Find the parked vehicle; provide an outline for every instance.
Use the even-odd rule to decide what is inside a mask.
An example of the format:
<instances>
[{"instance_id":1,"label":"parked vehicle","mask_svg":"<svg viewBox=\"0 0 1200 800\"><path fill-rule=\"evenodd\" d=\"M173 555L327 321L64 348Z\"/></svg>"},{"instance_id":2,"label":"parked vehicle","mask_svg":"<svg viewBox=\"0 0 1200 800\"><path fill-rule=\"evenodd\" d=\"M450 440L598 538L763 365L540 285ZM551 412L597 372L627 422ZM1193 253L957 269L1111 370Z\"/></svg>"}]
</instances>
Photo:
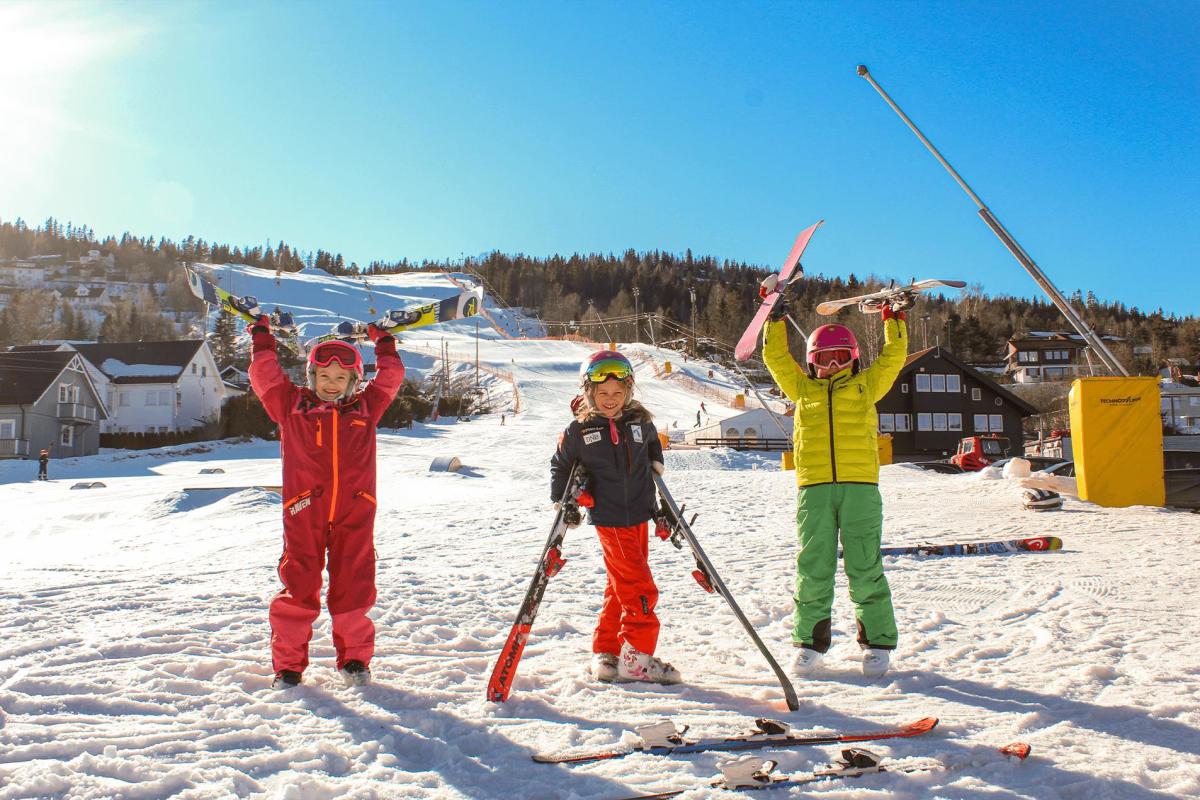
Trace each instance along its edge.
<instances>
[{"instance_id":1,"label":"parked vehicle","mask_svg":"<svg viewBox=\"0 0 1200 800\"><path fill-rule=\"evenodd\" d=\"M962 467L956 464L953 464L948 461L932 461L928 462L913 462L913 465L928 471L931 471L943 474L960 474L964 471Z\"/></svg>"},{"instance_id":2,"label":"parked vehicle","mask_svg":"<svg viewBox=\"0 0 1200 800\"><path fill-rule=\"evenodd\" d=\"M988 434L962 438L960 442L956 454L950 458L950 462L960 467L965 471L977 471L1006 457L1009 453L1010 445L1009 439L995 434Z\"/></svg>"}]
</instances>

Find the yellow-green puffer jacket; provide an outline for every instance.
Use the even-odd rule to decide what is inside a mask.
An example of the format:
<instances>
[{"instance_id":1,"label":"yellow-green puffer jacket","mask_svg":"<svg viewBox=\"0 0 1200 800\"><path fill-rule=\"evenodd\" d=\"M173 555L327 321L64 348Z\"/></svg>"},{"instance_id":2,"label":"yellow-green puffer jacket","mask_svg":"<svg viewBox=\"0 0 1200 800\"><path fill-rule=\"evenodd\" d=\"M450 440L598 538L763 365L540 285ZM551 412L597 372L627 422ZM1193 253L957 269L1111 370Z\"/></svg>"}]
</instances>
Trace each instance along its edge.
<instances>
[{"instance_id":1,"label":"yellow-green puffer jacket","mask_svg":"<svg viewBox=\"0 0 1200 800\"><path fill-rule=\"evenodd\" d=\"M891 388L905 362L908 348L907 330L903 321L891 319L885 322L885 344L879 357L871 366L855 375L846 369L830 379L813 378L791 356L787 347L787 325L784 321L768 322L764 329L763 358L777 385L796 406L794 433L795 468L798 485L802 487L833 482L878 484L877 416L875 406Z\"/></svg>"}]
</instances>

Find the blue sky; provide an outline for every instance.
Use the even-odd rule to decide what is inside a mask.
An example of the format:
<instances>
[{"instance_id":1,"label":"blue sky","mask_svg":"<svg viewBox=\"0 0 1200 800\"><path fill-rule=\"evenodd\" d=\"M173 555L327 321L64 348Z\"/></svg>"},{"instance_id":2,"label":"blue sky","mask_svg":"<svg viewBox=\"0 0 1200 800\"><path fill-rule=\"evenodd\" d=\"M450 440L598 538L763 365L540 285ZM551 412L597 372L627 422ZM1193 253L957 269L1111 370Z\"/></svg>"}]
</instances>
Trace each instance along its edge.
<instances>
[{"instance_id":1,"label":"blue sky","mask_svg":"<svg viewBox=\"0 0 1200 800\"><path fill-rule=\"evenodd\" d=\"M997 293L1033 296L1039 290L978 218L973 204L854 69L861 62L926 133L1065 293L1077 288L1143 308L1195 315L1200 164L1200 3L1176 2L602 3L1 3L0 28L0 219L84 221L102 234L126 231L178 238L188 233L237 244L286 241L302 248L341 251L348 260L451 258L494 250L535 254L660 248L775 265L785 256L797 231L825 218L804 262L811 273L962 278Z\"/></svg>"}]
</instances>

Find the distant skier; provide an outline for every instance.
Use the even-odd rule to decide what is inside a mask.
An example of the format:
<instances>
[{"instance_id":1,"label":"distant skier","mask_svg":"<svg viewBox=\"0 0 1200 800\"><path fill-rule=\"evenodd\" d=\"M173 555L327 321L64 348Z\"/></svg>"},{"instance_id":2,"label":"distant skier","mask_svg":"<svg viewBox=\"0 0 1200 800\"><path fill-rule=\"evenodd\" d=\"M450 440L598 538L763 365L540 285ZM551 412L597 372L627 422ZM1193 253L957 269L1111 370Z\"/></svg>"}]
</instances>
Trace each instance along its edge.
<instances>
[{"instance_id":1,"label":"distant skier","mask_svg":"<svg viewBox=\"0 0 1200 800\"><path fill-rule=\"evenodd\" d=\"M284 550L277 569L284 588L272 599L269 612L275 689L299 684L306 667L313 623L319 615L322 575L328 553L329 584L327 598L339 671L347 685L368 683L375 636L374 623L366 616L376 600L373 529L376 506L376 426L403 382L404 371L393 337L372 324L367 331L375 346L377 373L363 388L363 361L356 345L335 339L315 346L308 355L307 388L292 384L278 362L267 316L252 324L253 356L249 371L251 385L271 419L280 425L283 477Z\"/></svg>"},{"instance_id":2,"label":"distant skier","mask_svg":"<svg viewBox=\"0 0 1200 800\"><path fill-rule=\"evenodd\" d=\"M682 679L676 668L654 656L660 625L654 611L659 594L648 564L648 522L656 514L657 502L651 470L663 474L663 450L649 412L631 396L634 384L632 364L616 351L599 351L582 363L580 371L582 398L571 405L576 417L562 434L551 462L551 497L561 498L572 463L578 459L589 476L587 491L579 503L590 508L590 519L596 528L603 550L607 577L602 608L593 637L592 675L600 681L621 680L677 683Z\"/></svg>"},{"instance_id":3,"label":"distant skier","mask_svg":"<svg viewBox=\"0 0 1200 800\"><path fill-rule=\"evenodd\" d=\"M880 554L883 514L878 482L877 416L874 405L889 392L906 359L908 340L903 308L883 307L884 343L880 357L866 370L861 369L856 338L848 328L836 324L820 326L808 337L806 365L803 369L790 356L787 345L786 302L776 301L764 330L763 358L766 366L787 398L796 404L794 442L796 479L798 484L797 525L800 547L797 563L793 644L800 648L792 666L799 676L814 673L831 643L831 615L840 531L850 595L855 605L859 644L863 649L862 672L870 678L885 674L898 639L891 597Z\"/></svg>"},{"instance_id":4,"label":"distant skier","mask_svg":"<svg viewBox=\"0 0 1200 800\"><path fill-rule=\"evenodd\" d=\"M42 449L39 454L39 469L38 480L44 481L48 479L48 467L49 455L48 450Z\"/></svg>"}]
</instances>

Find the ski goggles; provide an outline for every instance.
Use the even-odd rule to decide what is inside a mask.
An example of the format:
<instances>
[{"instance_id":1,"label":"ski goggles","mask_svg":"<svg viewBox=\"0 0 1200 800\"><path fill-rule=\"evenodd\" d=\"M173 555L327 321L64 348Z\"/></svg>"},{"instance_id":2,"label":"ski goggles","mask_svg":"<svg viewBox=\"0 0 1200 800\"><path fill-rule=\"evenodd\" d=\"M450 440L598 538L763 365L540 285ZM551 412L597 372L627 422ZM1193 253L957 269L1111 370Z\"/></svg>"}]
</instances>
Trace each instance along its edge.
<instances>
[{"instance_id":1,"label":"ski goggles","mask_svg":"<svg viewBox=\"0 0 1200 800\"><path fill-rule=\"evenodd\" d=\"M853 361L850 349L837 348L814 352L813 360L816 365L824 368L843 367L848 365Z\"/></svg>"},{"instance_id":2,"label":"ski goggles","mask_svg":"<svg viewBox=\"0 0 1200 800\"><path fill-rule=\"evenodd\" d=\"M355 370L360 362L359 352L351 344L340 342L326 342L313 350L309 359L312 364L318 367L326 367L336 363L346 369Z\"/></svg>"},{"instance_id":3,"label":"ski goggles","mask_svg":"<svg viewBox=\"0 0 1200 800\"><path fill-rule=\"evenodd\" d=\"M588 382L598 384L603 383L610 379L614 379L623 381L632 378L634 372L628 362L622 359L606 358L589 365L585 374Z\"/></svg>"}]
</instances>

